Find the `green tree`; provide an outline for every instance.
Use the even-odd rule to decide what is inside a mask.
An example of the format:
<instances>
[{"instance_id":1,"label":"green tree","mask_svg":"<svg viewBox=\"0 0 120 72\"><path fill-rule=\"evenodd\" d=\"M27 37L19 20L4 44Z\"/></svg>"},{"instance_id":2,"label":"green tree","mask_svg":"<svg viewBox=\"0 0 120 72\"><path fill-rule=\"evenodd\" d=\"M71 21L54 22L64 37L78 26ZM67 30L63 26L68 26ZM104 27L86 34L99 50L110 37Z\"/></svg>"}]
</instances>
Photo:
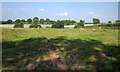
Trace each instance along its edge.
<instances>
[{"instance_id":1,"label":"green tree","mask_svg":"<svg viewBox=\"0 0 120 72\"><path fill-rule=\"evenodd\" d=\"M23 18L21 21L21 22L25 23L26 22Z\"/></svg>"},{"instance_id":2,"label":"green tree","mask_svg":"<svg viewBox=\"0 0 120 72\"><path fill-rule=\"evenodd\" d=\"M71 23L72 25L77 22L75 20L71 20Z\"/></svg>"},{"instance_id":3,"label":"green tree","mask_svg":"<svg viewBox=\"0 0 120 72\"><path fill-rule=\"evenodd\" d=\"M51 24L55 24L57 22L52 20L50 22Z\"/></svg>"},{"instance_id":4,"label":"green tree","mask_svg":"<svg viewBox=\"0 0 120 72\"><path fill-rule=\"evenodd\" d=\"M85 21L84 20L80 20L79 24L81 27L85 27L84 26Z\"/></svg>"},{"instance_id":5,"label":"green tree","mask_svg":"<svg viewBox=\"0 0 120 72\"><path fill-rule=\"evenodd\" d=\"M77 28L84 27L85 21L84 20L80 20L79 23L73 28Z\"/></svg>"},{"instance_id":6,"label":"green tree","mask_svg":"<svg viewBox=\"0 0 120 72\"><path fill-rule=\"evenodd\" d=\"M40 19L40 23L43 24L44 24L44 19Z\"/></svg>"},{"instance_id":7,"label":"green tree","mask_svg":"<svg viewBox=\"0 0 120 72\"><path fill-rule=\"evenodd\" d=\"M42 26L37 24L32 24L28 27L31 28L42 28Z\"/></svg>"},{"instance_id":8,"label":"green tree","mask_svg":"<svg viewBox=\"0 0 120 72\"><path fill-rule=\"evenodd\" d=\"M56 24L54 24L53 23L52 28L64 28L64 25L62 21L58 20L57 20Z\"/></svg>"},{"instance_id":9,"label":"green tree","mask_svg":"<svg viewBox=\"0 0 120 72\"><path fill-rule=\"evenodd\" d=\"M65 23L66 25L70 25L71 21L70 23L70 20L66 20Z\"/></svg>"},{"instance_id":10,"label":"green tree","mask_svg":"<svg viewBox=\"0 0 120 72\"><path fill-rule=\"evenodd\" d=\"M115 22L117 23L120 22L120 20L116 20Z\"/></svg>"},{"instance_id":11,"label":"green tree","mask_svg":"<svg viewBox=\"0 0 120 72\"><path fill-rule=\"evenodd\" d=\"M12 20L10 18L8 21L7 19L7 24L12 24Z\"/></svg>"},{"instance_id":12,"label":"green tree","mask_svg":"<svg viewBox=\"0 0 120 72\"><path fill-rule=\"evenodd\" d=\"M24 28L24 26L23 22L19 22L19 23L16 22L14 26L14 28Z\"/></svg>"},{"instance_id":13,"label":"green tree","mask_svg":"<svg viewBox=\"0 0 120 72\"><path fill-rule=\"evenodd\" d=\"M30 24L32 23L32 19L30 17L28 20L27 18L27 23Z\"/></svg>"},{"instance_id":14,"label":"green tree","mask_svg":"<svg viewBox=\"0 0 120 72\"><path fill-rule=\"evenodd\" d=\"M93 18L93 24L99 24L100 22L100 20L96 18Z\"/></svg>"},{"instance_id":15,"label":"green tree","mask_svg":"<svg viewBox=\"0 0 120 72\"><path fill-rule=\"evenodd\" d=\"M107 22L110 24L113 22L109 21Z\"/></svg>"},{"instance_id":16,"label":"green tree","mask_svg":"<svg viewBox=\"0 0 120 72\"><path fill-rule=\"evenodd\" d=\"M39 18L38 17L34 17L33 20L33 24L38 24L39 20Z\"/></svg>"},{"instance_id":17,"label":"green tree","mask_svg":"<svg viewBox=\"0 0 120 72\"><path fill-rule=\"evenodd\" d=\"M20 23L20 19L16 19L18 20L15 20L15 23Z\"/></svg>"},{"instance_id":18,"label":"green tree","mask_svg":"<svg viewBox=\"0 0 120 72\"><path fill-rule=\"evenodd\" d=\"M48 24L50 24L50 19L48 17L46 20L47 25Z\"/></svg>"},{"instance_id":19,"label":"green tree","mask_svg":"<svg viewBox=\"0 0 120 72\"><path fill-rule=\"evenodd\" d=\"M38 26L39 18L38 17L34 17L33 20L33 24L30 25L29 28L41 28L43 26L39 25Z\"/></svg>"}]
</instances>

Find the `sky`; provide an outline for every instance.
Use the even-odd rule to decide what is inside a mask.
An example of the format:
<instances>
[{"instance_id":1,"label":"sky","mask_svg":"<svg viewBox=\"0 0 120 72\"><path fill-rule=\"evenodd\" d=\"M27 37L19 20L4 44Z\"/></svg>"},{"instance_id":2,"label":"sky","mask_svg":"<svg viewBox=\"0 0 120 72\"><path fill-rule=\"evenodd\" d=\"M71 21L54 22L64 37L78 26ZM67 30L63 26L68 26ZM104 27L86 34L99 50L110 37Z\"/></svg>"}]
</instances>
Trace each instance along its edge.
<instances>
[{"instance_id":1,"label":"sky","mask_svg":"<svg viewBox=\"0 0 120 72\"><path fill-rule=\"evenodd\" d=\"M110 21L114 21L118 19L118 2L3 2L2 5L2 20L6 20L10 19L14 20L19 19L23 19L27 20L28 18L32 18L37 17L42 18L44 19L49 18L53 20L58 20L58 19L62 20L65 19L69 19L78 21L81 20L85 20L85 22L92 22L92 19L95 18L99 18L101 22L108 22L110 19Z\"/></svg>"},{"instance_id":2,"label":"sky","mask_svg":"<svg viewBox=\"0 0 120 72\"><path fill-rule=\"evenodd\" d=\"M1 2L118 2L120 0L1 0Z\"/></svg>"}]
</instances>

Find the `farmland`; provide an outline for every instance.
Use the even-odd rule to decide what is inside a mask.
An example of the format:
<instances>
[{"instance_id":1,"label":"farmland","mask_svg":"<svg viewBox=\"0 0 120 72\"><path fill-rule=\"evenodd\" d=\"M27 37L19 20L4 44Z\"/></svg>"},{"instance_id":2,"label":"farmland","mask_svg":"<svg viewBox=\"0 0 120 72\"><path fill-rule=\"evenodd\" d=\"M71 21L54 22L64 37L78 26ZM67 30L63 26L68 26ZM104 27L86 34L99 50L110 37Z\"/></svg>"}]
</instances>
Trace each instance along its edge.
<instances>
[{"instance_id":1,"label":"farmland","mask_svg":"<svg viewBox=\"0 0 120 72\"><path fill-rule=\"evenodd\" d=\"M39 70L82 70L95 71L104 70L108 70L112 72L114 70L118 71L120 67L119 66L120 62L119 61L120 59L119 54L120 48L119 50L120 45L118 43L118 30L108 29L99 29L95 32L92 31L92 28L85 28L85 31L80 31L80 29L67 29L45 28L16 28L12 29L8 28L3 28L2 31L2 56L3 70L27 70L25 69L32 70L32 69Z\"/></svg>"}]
</instances>

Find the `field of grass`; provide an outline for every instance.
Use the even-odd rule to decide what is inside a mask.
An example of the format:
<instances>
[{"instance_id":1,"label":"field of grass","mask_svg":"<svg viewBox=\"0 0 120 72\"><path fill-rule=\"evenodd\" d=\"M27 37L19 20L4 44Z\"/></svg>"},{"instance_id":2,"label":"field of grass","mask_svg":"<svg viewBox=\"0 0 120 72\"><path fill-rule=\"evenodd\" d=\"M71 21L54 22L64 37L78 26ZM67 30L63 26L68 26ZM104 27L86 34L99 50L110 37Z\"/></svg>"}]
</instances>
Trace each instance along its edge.
<instances>
[{"instance_id":1,"label":"field of grass","mask_svg":"<svg viewBox=\"0 0 120 72\"><path fill-rule=\"evenodd\" d=\"M108 70L112 72L114 71L115 72L119 71L120 67L120 56L119 52L120 50L120 46L118 43L118 30L106 29L98 29L98 31L94 32L93 32L91 28L86 28L85 31L81 31L78 29L53 29L49 28L43 29L36 29L32 28L30 29L26 28L20 29L22 28L11 29L7 28L3 28L2 31L2 56L3 70L27 70L25 69L32 70L32 69L39 70L83 70L87 70L91 72L96 71L103 71Z\"/></svg>"}]
</instances>

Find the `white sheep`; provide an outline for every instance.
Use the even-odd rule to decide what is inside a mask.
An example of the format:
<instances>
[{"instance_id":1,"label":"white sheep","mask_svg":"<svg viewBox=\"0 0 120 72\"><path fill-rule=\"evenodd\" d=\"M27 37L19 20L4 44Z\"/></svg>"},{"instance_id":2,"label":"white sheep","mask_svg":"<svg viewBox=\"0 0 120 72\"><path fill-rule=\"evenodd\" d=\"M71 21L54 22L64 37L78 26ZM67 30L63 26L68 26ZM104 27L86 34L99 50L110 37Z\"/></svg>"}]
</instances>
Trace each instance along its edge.
<instances>
[{"instance_id":1,"label":"white sheep","mask_svg":"<svg viewBox=\"0 0 120 72\"><path fill-rule=\"evenodd\" d=\"M92 29L94 32L98 30L94 28Z\"/></svg>"}]
</instances>

